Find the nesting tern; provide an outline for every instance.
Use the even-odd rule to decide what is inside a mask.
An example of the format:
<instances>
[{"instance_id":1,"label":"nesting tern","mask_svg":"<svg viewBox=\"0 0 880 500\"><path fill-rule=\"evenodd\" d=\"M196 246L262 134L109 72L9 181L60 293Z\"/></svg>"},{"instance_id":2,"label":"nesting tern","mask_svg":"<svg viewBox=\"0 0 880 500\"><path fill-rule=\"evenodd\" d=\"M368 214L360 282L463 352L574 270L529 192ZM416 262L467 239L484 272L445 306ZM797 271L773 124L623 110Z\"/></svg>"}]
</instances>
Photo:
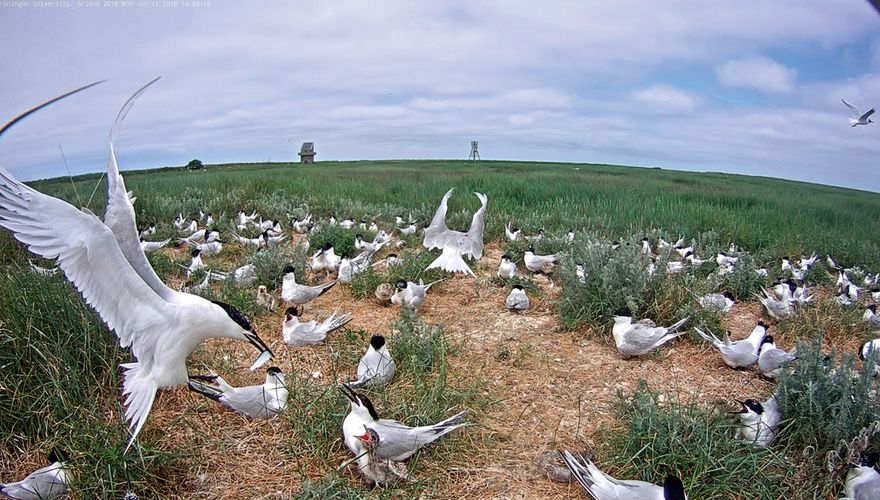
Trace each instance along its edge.
<instances>
[{"instance_id":1,"label":"nesting tern","mask_svg":"<svg viewBox=\"0 0 880 500\"><path fill-rule=\"evenodd\" d=\"M594 500L687 500L683 485L680 479L672 474L666 477L663 487L639 480L619 480L607 475L595 466L592 461L582 456L576 456L565 449L562 453L562 458L574 477Z\"/></svg>"},{"instance_id":2,"label":"nesting tern","mask_svg":"<svg viewBox=\"0 0 880 500\"><path fill-rule=\"evenodd\" d=\"M261 385L238 387L232 387L223 378L216 374L206 375L190 376L188 385L191 390L212 399L237 412L255 419L266 419L276 415L286 408L289 392L285 384L285 379L279 368L271 367L267 369L265 382Z\"/></svg>"},{"instance_id":3,"label":"nesting tern","mask_svg":"<svg viewBox=\"0 0 880 500\"><path fill-rule=\"evenodd\" d=\"M48 456L51 465L33 471L21 481L4 484L0 484L0 494L15 500L46 500L58 498L67 493L70 480L65 464L68 458L65 452L59 449L53 449Z\"/></svg>"},{"instance_id":4,"label":"nesting tern","mask_svg":"<svg viewBox=\"0 0 880 500\"><path fill-rule=\"evenodd\" d=\"M395 285L395 291L390 299L392 304L401 306L406 305L419 310L425 301L427 291L434 285L447 279L443 278L425 285L421 279L418 284L402 280L398 280Z\"/></svg>"},{"instance_id":5,"label":"nesting tern","mask_svg":"<svg viewBox=\"0 0 880 500\"><path fill-rule=\"evenodd\" d=\"M530 245L524 254L524 260L525 266L529 271L534 273L536 272L549 273L553 271L557 257L556 255L536 255L534 252L534 248Z\"/></svg>"},{"instance_id":6,"label":"nesting tern","mask_svg":"<svg viewBox=\"0 0 880 500\"><path fill-rule=\"evenodd\" d=\"M776 347L774 339L771 335L766 335L762 341L759 351L758 366L761 373L768 379L777 379L785 365L797 359L796 349L793 349L790 353Z\"/></svg>"},{"instance_id":7,"label":"nesting tern","mask_svg":"<svg viewBox=\"0 0 880 500\"><path fill-rule=\"evenodd\" d=\"M516 263L512 261L509 255L505 254L501 256L501 260L497 274L498 277L504 279L509 279L515 277L517 274Z\"/></svg>"},{"instance_id":8,"label":"nesting tern","mask_svg":"<svg viewBox=\"0 0 880 500\"><path fill-rule=\"evenodd\" d=\"M737 439L751 444L758 447L765 447L770 445L774 439L781 416L775 395L762 403L754 399L748 399L744 401L736 400L742 407L739 413L740 423L736 435Z\"/></svg>"},{"instance_id":9,"label":"nesting tern","mask_svg":"<svg viewBox=\"0 0 880 500\"><path fill-rule=\"evenodd\" d=\"M370 344L367 351L358 363L357 370L357 380L349 383L350 387L354 388L364 385L385 385L392 379L396 371L396 365L387 347L385 336L377 335L373 335L370 340Z\"/></svg>"},{"instance_id":10,"label":"nesting tern","mask_svg":"<svg viewBox=\"0 0 880 500\"><path fill-rule=\"evenodd\" d=\"M758 361L759 353L762 341L767 333L769 327L760 321L747 338L736 341L731 341L729 332L725 332L722 340L717 338L714 334L705 332L699 328L695 328L695 331L705 340L718 350L725 364L734 369L749 367Z\"/></svg>"},{"instance_id":11,"label":"nesting tern","mask_svg":"<svg viewBox=\"0 0 880 500\"><path fill-rule=\"evenodd\" d=\"M628 311L620 311L614 318L614 324L612 331L618 351L625 356L640 356L683 334L687 331L677 332L677 330L687 322L689 317L683 319L668 327L657 327L652 320L642 320L636 323L632 322L632 317L628 315Z\"/></svg>"},{"instance_id":12,"label":"nesting tern","mask_svg":"<svg viewBox=\"0 0 880 500\"><path fill-rule=\"evenodd\" d=\"M524 289L521 285L514 285L511 290L510 293L506 299L505 304L507 309L513 311L523 311L529 309L529 299Z\"/></svg>"},{"instance_id":13,"label":"nesting tern","mask_svg":"<svg viewBox=\"0 0 880 500\"><path fill-rule=\"evenodd\" d=\"M302 305L307 304L325 293L337 283L337 279L330 282L315 286L310 286L298 284L295 277L295 268L289 265L282 271L282 284L281 299L286 302L291 302L295 304Z\"/></svg>"},{"instance_id":14,"label":"nesting tern","mask_svg":"<svg viewBox=\"0 0 880 500\"><path fill-rule=\"evenodd\" d=\"M342 327L351 320L351 314L346 313L338 316L338 309L320 323L314 320L303 322L299 322L299 317L302 313L302 308L298 306L296 307L289 307L285 312L285 317L282 324L282 334L285 344L293 346L301 346L313 344L323 341L328 334Z\"/></svg>"},{"instance_id":15,"label":"nesting tern","mask_svg":"<svg viewBox=\"0 0 880 500\"><path fill-rule=\"evenodd\" d=\"M358 455L364 451L361 442L356 436L364 434L364 426L374 429L380 437L380 442L374 453L377 458L404 461L421 448L435 441L445 435L470 424L461 421L468 411L461 412L447 419L432 425L416 427L410 427L398 421L389 419L380 419L371 401L364 395L354 391L345 384L340 388L350 403L350 411L343 421L342 427L345 444L353 454Z\"/></svg>"}]
</instances>

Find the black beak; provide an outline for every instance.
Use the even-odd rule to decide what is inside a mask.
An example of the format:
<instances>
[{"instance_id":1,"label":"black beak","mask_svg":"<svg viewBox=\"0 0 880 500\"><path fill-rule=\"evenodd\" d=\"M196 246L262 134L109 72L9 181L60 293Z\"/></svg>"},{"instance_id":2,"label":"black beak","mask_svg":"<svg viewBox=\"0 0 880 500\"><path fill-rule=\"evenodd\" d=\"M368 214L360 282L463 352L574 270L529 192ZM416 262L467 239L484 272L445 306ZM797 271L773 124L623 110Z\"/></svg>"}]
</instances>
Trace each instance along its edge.
<instances>
[{"instance_id":1,"label":"black beak","mask_svg":"<svg viewBox=\"0 0 880 500\"><path fill-rule=\"evenodd\" d=\"M257 348L261 352L268 352L274 358L274 354L268 346L257 334L252 328L251 330L245 333L245 336L249 342Z\"/></svg>"},{"instance_id":2,"label":"black beak","mask_svg":"<svg viewBox=\"0 0 880 500\"><path fill-rule=\"evenodd\" d=\"M346 384L341 384L340 389L347 399L353 403L358 403L355 396L355 392Z\"/></svg>"}]
</instances>

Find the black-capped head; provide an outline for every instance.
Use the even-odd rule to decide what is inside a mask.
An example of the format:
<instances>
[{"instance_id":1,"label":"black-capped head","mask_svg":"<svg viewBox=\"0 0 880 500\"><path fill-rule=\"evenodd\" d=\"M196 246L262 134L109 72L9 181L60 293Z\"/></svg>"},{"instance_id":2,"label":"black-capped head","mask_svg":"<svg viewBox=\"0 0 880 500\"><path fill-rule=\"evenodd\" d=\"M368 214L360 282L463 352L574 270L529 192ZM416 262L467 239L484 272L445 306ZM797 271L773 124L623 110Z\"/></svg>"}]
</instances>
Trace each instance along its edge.
<instances>
[{"instance_id":1,"label":"black-capped head","mask_svg":"<svg viewBox=\"0 0 880 500\"><path fill-rule=\"evenodd\" d=\"M376 350L381 349L386 343L384 336L380 335L373 335L370 340L370 345Z\"/></svg>"},{"instance_id":2,"label":"black-capped head","mask_svg":"<svg viewBox=\"0 0 880 500\"><path fill-rule=\"evenodd\" d=\"M859 349L858 354L859 359L864 360L868 357L874 357L875 345L873 340L869 340L862 344Z\"/></svg>"},{"instance_id":3,"label":"black-capped head","mask_svg":"<svg viewBox=\"0 0 880 500\"><path fill-rule=\"evenodd\" d=\"M764 411L763 405L758 401L754 399L748 399L744 401L735 400L743 407L740 413L747 413L751 411L757 414L762 414Z\"/></svg>"},{"instance_id":4,"label":"black-capped head","mask_svg":"<svg viewBox=\"0 0 880 500\"><path fill-rule=\"evenodd\" d=\"M340 389L349 401L354 405L366 409L374 420L380 420L374 406L367 396L356 392L346 384L341 384Z\"/></svg>"},{"instance_id":5,"label":"black-capped head","mask_svg":"<svg viewBox=\"0 0 880 500\"><path fill-rule=\"evenodd\" d=\"M361 224L366 224L366 220L362 218L360 221Z\"/></svg>"},{"instance_id":6,"label":"black-capped head","mask_svg":"<svg viewBox=\"0 0 880 500\"><path fill-rule=\"evenodd\" d=\"M665 480L663 485L664 499L667 500L687 500L682 481L677 476L670 474Z\"/></svg>"},{"instance_id":7,"label":"black-capped head","mask_svg":"<svg viewBox=\"0 0 880 500\"><path fill-rule=\"evenodd\" d=\"M290 273L295 273L295 269L292 265L288 264L284 268L282 272L282 277Z\"/></svg>"},{"instance_id":8,"label":"black-capped head","mask_svg":"<svg viewBox=\"0 0 880 500\"><path fill-rule=\"evenodd\" d=\"M632 313L629 307L624 306L616 310L614 314L616 316L627 317L631 317Z\"/></svg>"},{"instance_id":9,"label":"black-capped head","mask_svg":"<svg viewBox=\"0 0 880 500\"><path fill-rule=\"evenodd\" d=\"M334 248L333 247L332 243L328 242L322 246L322 251L326 251L325 252L330 250Z\"/></svg>"},{"instance_id":10,"label":"black-capped head","mask_svg":"<svg viewBox=\"0 0 880 500\"><path fill-rule=\"evenodd\" d=\"M407 288L408 285L406 280L397 280L395 284L395 288L398 290L402 290Z\"/></svg>"},{"instance_id":11,"label":"black-capped head","mask_svg":"<svg viewBox=\"0 0 880 500\"><path fill-rule=\"evenodd\" d=\"M281 372L280 368L274 366L267 369L267 374L277 375L281 374Z\"/></svg>"},{"instance_id":12,"label":"black-capped head","mask_svg":"<svg viewBox=\"0 0 880 500\"><path fill-rule=\"evenodd\" d=\"M790 260L788 256L784 256L783 255L782 260L786 261Z\"/></svg>"},{"instance_id":13,"label":"black-capped head","mask_svg":"<svg viewBox=\"0 0 880 500\"><path fill-rule=\"evenodd\" d=\"M512 289L522 291L524 291L524 289L522 285L517 284L512 287Z\"/></svg>"},{"instance_id":14,"label":"black-capped head","mask_svg":"<svg viewBox=\"0 0 880 500\"><path fill-rule=\"evenodd\" d=\"M285 315L288 316L298 317L301 313L301 312L298 306L290 306L292 307L288 307L285 311Z\"/></svg>"},{"instance_id":15,"label":"black-capped head","mask_svg":"<svg viewBox=\"0 0 880 500\"><path fill-rule=\"evenodd\" d=\"M62 463L69 462L70 458L68 454L64 449L57 447L53 447L47 457L50 463L54 463L57 462Z\"/></svg>"},{"instance_id":16,"label":"black-capped head","mask_svg":"<svg viewBox=\"0 0 880 500\"><path fill-rule=\"evenodd\" d=\"M534 253L534 249L533 245L529 245L526 250L530 252Z\"/></svg>"},{"instance_id":17,"label":"black-capped head","mask_svg":"<svg viewBox=\"0 0 880 500\"><path fill-rule=\"evenodd\" d=\"M865 452L861 452L859 459L859 466L866 467L875 467L880 459L880 454L873 452L869 453Z\"/></svg>"},{"instance_id":18,"label":"black-capped head","mask_svg":"<svg viewBox=\"0 0 880 500\"><path fill-rule=\"evenodd\" d=\"M231 319L241 327L244 331L253 331L253 326L249 319L237 309L231 305L220 301L211 301L215 304L221 307Z\"/></svg>"},{"instance_id":19,"label":"black-capped head","mask_svg":"<svg viewBox=\"0 0 880 500\"><path fill-rule=\"evenodd\" d=\"M191 253L191 256L194 258L200 255L201 251L200 249L196 248L194 248Z\"/></svg>"},{"instance_id":20,"label":"black-capped head","mask_svg":"<svg viewBox=\"0 0 880 500\"><path fill-rule=\"evenodd\" d=\"M361 240L363 239L363 235L361 234L356 234L355 236L356 240Z\"/></svg>"},{"instance_id":21,"label":"black-capped head","mask_svg":"<svg viewBox=\"0 0 880 500\"><path fill-rule=\"evenodd\" d=\"M731 292L728 291L724 291L722 295L726 298L733 301L734 299L735 301L734 297Z\"/></svg>"},{"instance_id":22,"label":"black-capped head","mask_svg":"<svg viewBox=\"0 0 880 500\"><path fill-rule=\"evenodd\" d=\"M398 255L395 253L389 253L386 258L389 259L394 259L398 258Z\"/></svg>"},{"instance_id":23,"label":"black-capped head","mask_svg":"<svg viewBox=\"0 0 880 500\"><path fill-rule=\"evenodd\" d=\"M500 258L503 260L511 260L511 259L510 255L506 254L505 254Z\"/></svg>"},{"instance_id":24,"label":"black-capped head","mask_svg":"<svg viewBox=\"0 0 880 500\"><path fill-rule=\"evenodd\" d=\"M877 305L875 304L871 304L866 308L869 309L872 313L876 314Z\"/></svg>"},{"instance_id":25,"label":"black-capped head","mask_svg":"<svg viewBox=\"0 0 880 500\"><path fill-rule=\"evenodd\" d=\"M770 335L765 335L762 340L761 342L761 346L764 346L762 345L766 344L774 343L774 338Z\"/></svg>"},{"instance_id":26,"label":"black-capped head","mask_svg":"<svg viewBox=\"0 0 880 500\"><path fill-rule=\"evenodd\" d=\"M689 257L693 257L694 255L692 251L689 251L685 253L684 258L687 259Z\"/></svg>"}]
</instances>

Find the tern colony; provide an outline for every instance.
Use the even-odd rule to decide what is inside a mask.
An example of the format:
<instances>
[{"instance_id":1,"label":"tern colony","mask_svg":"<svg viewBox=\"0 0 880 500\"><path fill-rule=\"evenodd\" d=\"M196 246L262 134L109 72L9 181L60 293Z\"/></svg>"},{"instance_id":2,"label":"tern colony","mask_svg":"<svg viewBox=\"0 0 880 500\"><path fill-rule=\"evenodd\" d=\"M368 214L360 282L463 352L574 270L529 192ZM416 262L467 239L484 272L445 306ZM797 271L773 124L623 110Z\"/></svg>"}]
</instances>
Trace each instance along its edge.
<instances>
[{"instance_id":1,"label":"tern colony","mask_svg":"<svg viewBox=\"0 0 880 500\"><path fill-rule=\"evenodd\" d=\"M230 275L209 270L203 282L186 292L171 290L159 279L145 258L145 253L158 251L171 241L148 241L156 231L154 223L137 230L132 196L126 189L116 161L112 143L127 112L150 83L128 99L111 127L108 160L108 199L103 221L93 214L29 188L0 169L0 224L37 255L57 261L57 268L47 269L31 264L33 271L44 276L61 270L137 360L124 365L123 393L131 435L126 449L132 445L145 423L158 389L187 385L190 389L250 418L269 419L285 410L288 392L281 369L269 367L263 385L233 387L217 374L189 375L184 361L195 347L209 338L224 337L248 341L260 352L252 371L269 361L274 354L256 332L249 318L227 303L209 301L199 296L213 280L232 280L238 286L252 286L258 279L253 265L239 267ZM467 426L464 411L431 426L409 427L396 421L380 418L371 400L355 388L388 384L397 369L384 336L374 335L356 369L357 379L339 386L350 405L342 426L344 441L360 471L370 483L389 485L410 479L402 461L446 434ZM256 301L268 310L275 311L278 301L287 305L279 336L293 347L318 343L351 320L351 314L335 312L322 321L300 321L304 307L339 283L350 283L355 275L378 264L396 265L400 258L390 253L384 261L372 262L373 256L393 240L390 234L361 219L360 228L377 234L371 243L358 234L354 246L363 253L355 257L337 255L331 243L317 250L310 260L310 271L336 278L314 286L298 283L292 266L282 271L280 301L260 285ZM423 246L442 252L427 268L476 276L464 258L479 260L483 254L484 219L489 197L475 192L480 204L466 233L447 228L446 217L450 188L424 232ZM734 341L696 328L697 333L718 350L724 363L734 369L747 369L756 364L763 377L775 379L798 354L777 347L767 324L760 322L746 339ZM564 451L561 456L583 488L594 498L687 498L680 478L670 475L662 486L611 478L586 458ZM647 318L635 320L628 310L620 310L614 318L612 333L618 351L625 357L642 356L685 333L686 317L665 328ZM793 263L785 257L780 271L791 274L758 297L772 319L788 317L812 300L801 281L818 258L814 255ZM190 222L180 213L171 224L183 234L177 243L192 247L192 260L186 275L206 268L202 258L220 254L224 245L211 213L202 213ZM771 444L781 417L774 396L766 401L736 400L741 407L737 438L764 448ZM0 491L16 498L53 498L65 492L69 476L57 453L52 465L36 471L20 482L4 485ZM264 220L255 213L238 213L236 228L240 233L255 228L260 234L254 239L232 233L235 241L246 248L259 249L283 245L287 237L279 220ZM380 300L417 309L423 306L432 287L446 278L427 284L404 281L375 290ZM531 242L523 257L526 273L554 273L558 255L538 255L533 246L544 237L543 231L528 237L508 222L504 232L509 240ZM665 273L681 273L707 261L696 256L693 242L667 242L660 238L655 248L679 255L680 261L667 261ZM877 286L878 276L866 277L861 288L848 278L854 270L839 268L828 256L829 267L838 271L838 303L851 304L867 286ZM856 467L847 488L865 491L880 480L872 464ZM722 315L735 305L731 295L715 293L698 298L700 305ZM504 303L513 312L527 311L531 304L524 288L517 283ZM736 248L716 254L719 275L732 272L737 266ZM495 274L501 279L518 277L517 263L505 253ZM290 221L294 234L307 236L315 226L309 214ZM859 356L880 361L879 339L864 343ZM411 217L394 221L401 235L416 234L416 221ZM642 252L651 258L647 272L657 273L655 249L647 238L642 243ZM873 305L865 311L864 321L880 327L880 320ZM0 130L1 134L21 119L67 94L24 113ZM580 263L574 269L581 284L589 278ZM355 220L327 221L352 230ZM116 284L108 283L100 277L111 272L118 276ZM120 303L139 305L123 312ZM60 234L77 234L73 241L62 238ZM571 244L576 234L570 229L566 239ZM877 301L880 290L871 290Z\"/></svg>"}]
</instances>

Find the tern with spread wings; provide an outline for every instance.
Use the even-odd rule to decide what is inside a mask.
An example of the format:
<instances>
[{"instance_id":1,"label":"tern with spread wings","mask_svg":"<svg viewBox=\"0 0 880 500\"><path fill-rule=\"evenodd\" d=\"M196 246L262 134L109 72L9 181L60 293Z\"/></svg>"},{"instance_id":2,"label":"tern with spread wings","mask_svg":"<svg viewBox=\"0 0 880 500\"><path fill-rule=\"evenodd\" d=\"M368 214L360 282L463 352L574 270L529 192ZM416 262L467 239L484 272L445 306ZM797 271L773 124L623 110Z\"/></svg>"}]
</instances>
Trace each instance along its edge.
<instances>
[{"instance_id":1,"label":"tern with spread wings","mask_svg":"<svg viewBox=\"0 0 880 500\"><path fill-rule=\"evenodd\" d=\"M262 353L252 369L271 359L271 350L259 337L247 317L229 304L209 301L198 296L175 291L164 285L148 262L140 245L134 211L116 162L113 140L118 127L135 101L152 82L133 95L123 106L111 128L107 176L108 198L103 222L87 208L77 209L66 202L39 192L23 184L6 171L0 168L0 225L11 231L16 239L26 245L30 251L47 259L55 259L65 275L118 338L122 347L130 347L136 361L122 364L126 414L131 430L130 447L144 424L160 387L174 387L189 382L185 359L202 342L210 338L223 337L249 341ZM20 117L0 129L0 135L17 121Z\"/></svg>"}]
</instances>

